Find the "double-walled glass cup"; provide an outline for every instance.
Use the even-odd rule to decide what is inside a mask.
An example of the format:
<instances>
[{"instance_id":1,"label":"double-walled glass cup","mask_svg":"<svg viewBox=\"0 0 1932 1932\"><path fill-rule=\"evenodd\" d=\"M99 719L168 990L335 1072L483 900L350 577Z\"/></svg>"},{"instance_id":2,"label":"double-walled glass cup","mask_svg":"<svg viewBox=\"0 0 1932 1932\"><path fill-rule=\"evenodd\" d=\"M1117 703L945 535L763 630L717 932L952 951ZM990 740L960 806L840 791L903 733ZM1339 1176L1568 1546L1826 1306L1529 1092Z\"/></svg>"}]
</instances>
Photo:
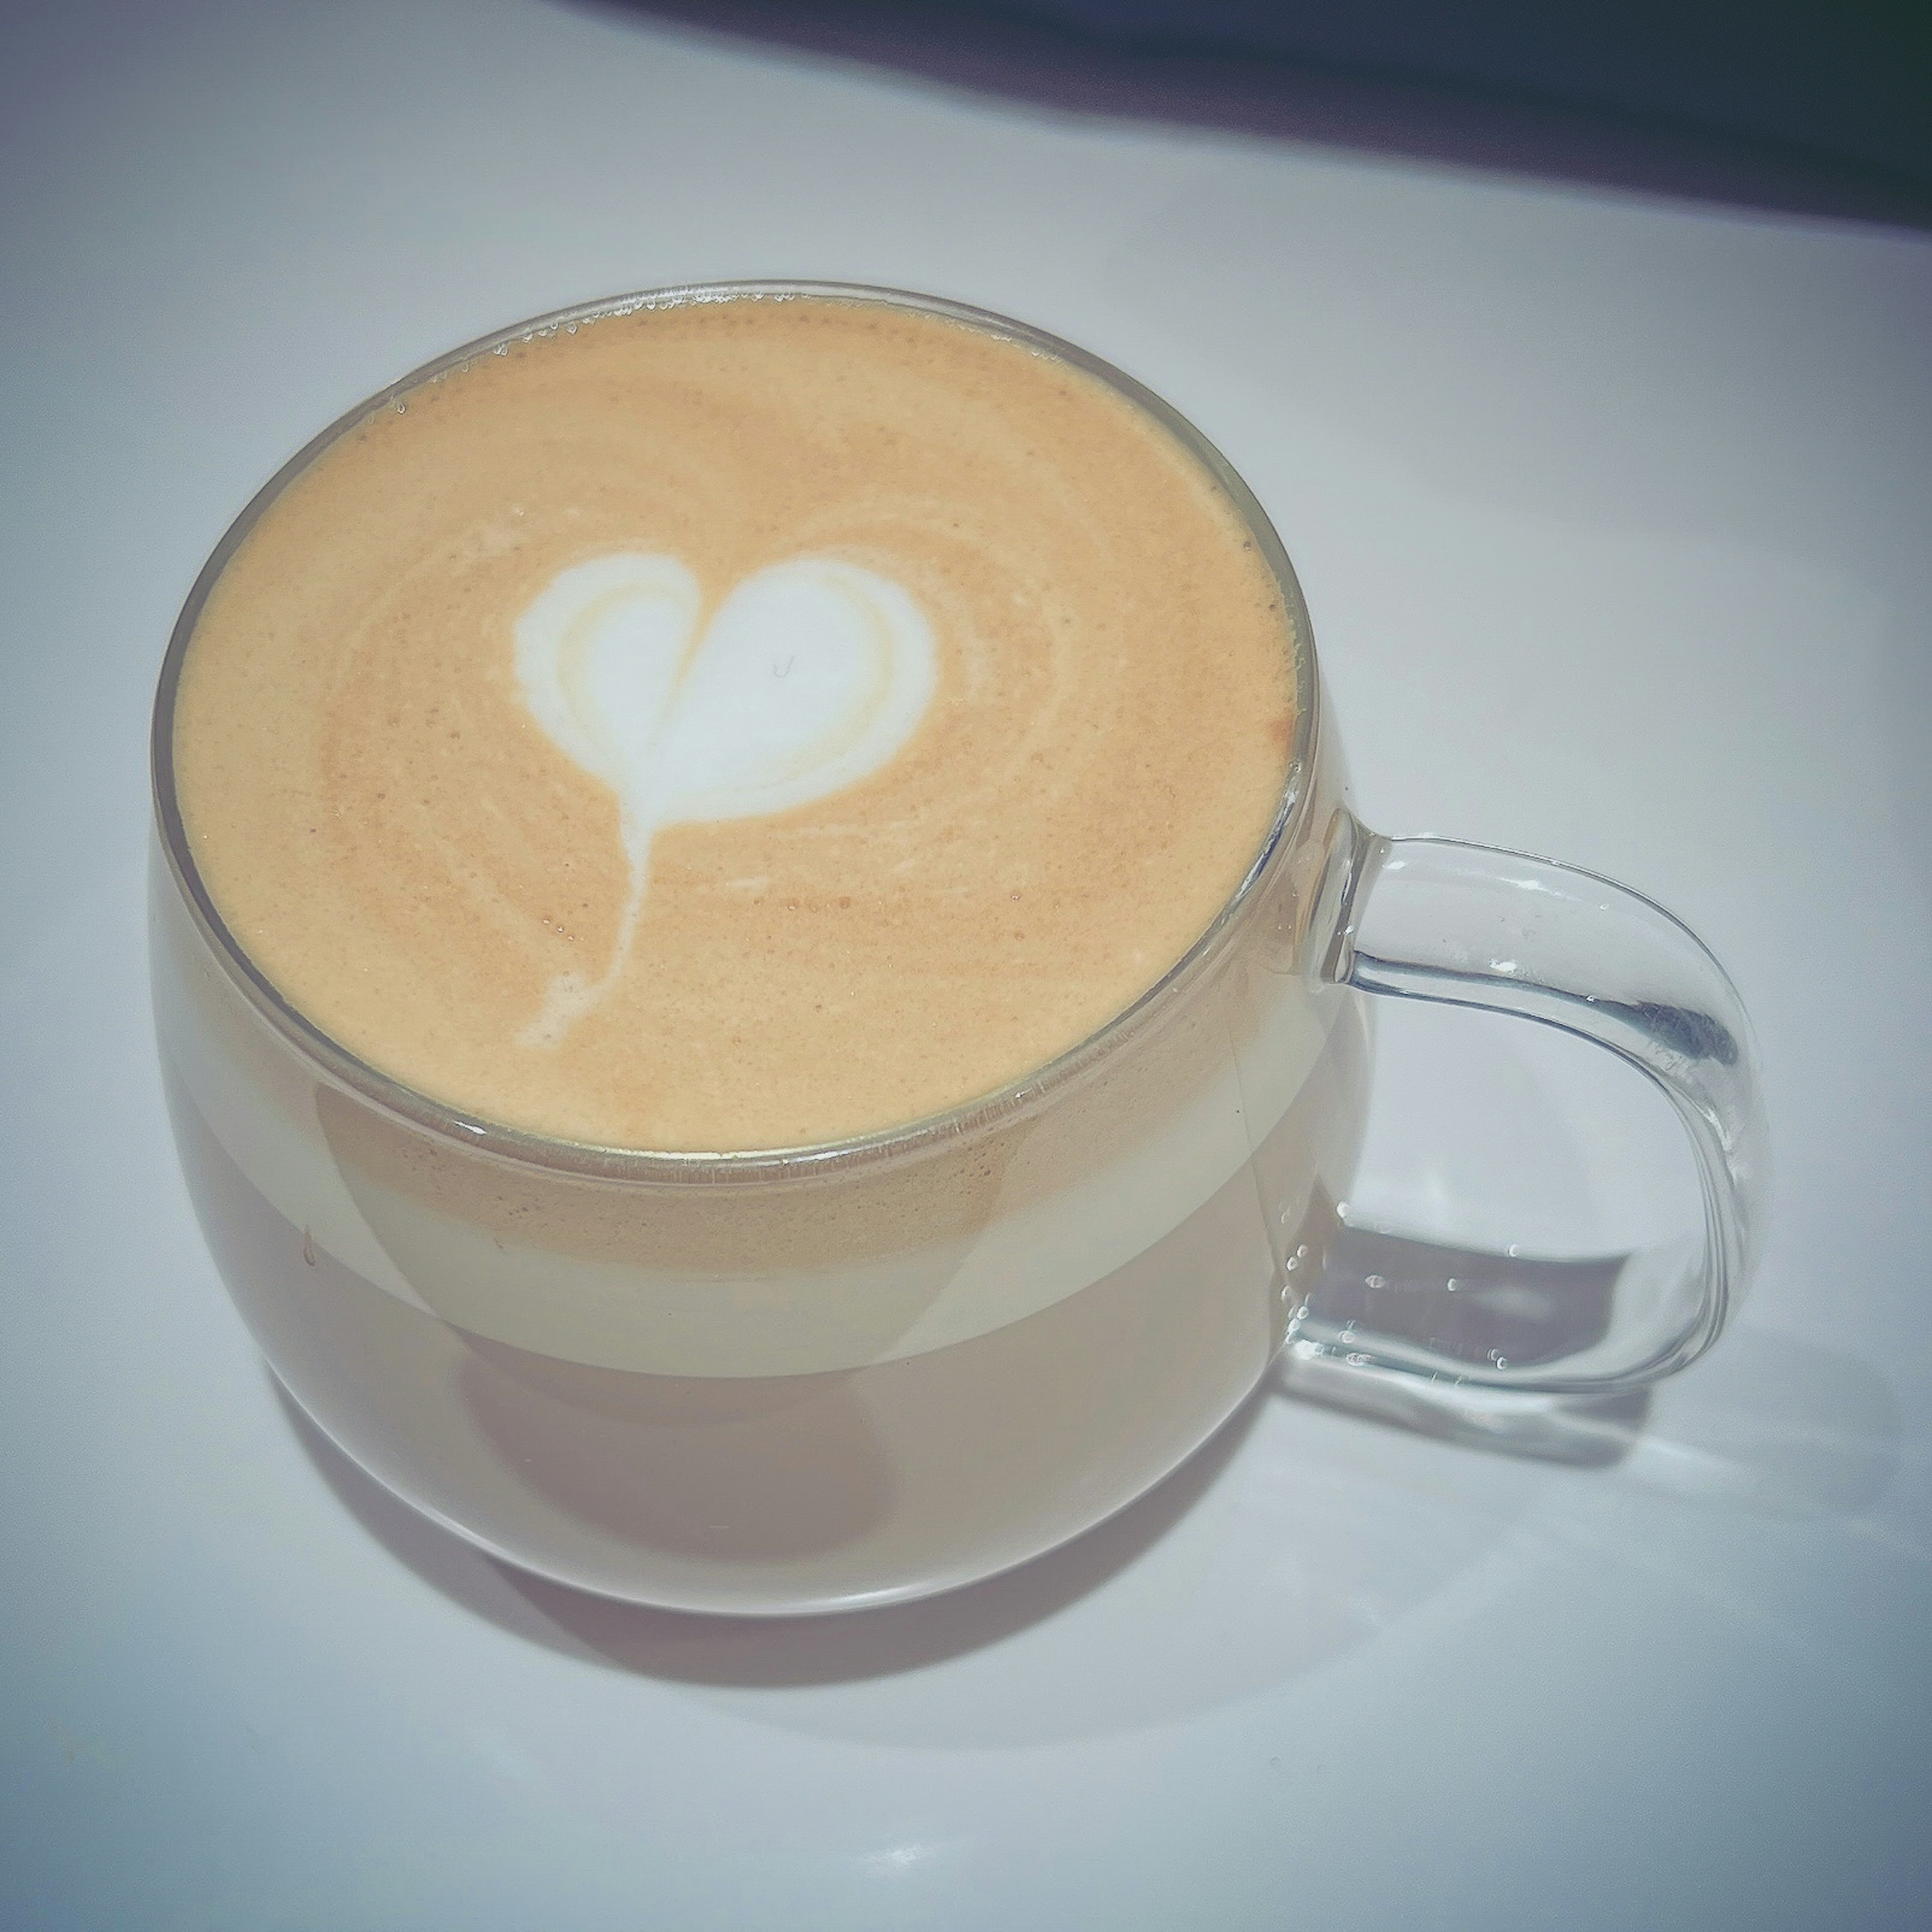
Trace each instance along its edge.
<instances>
[{"instance_id":1,"label":"double-walled glass cup","mask_svg":"<svg viewBox=\"0 0 1932 1932\"><path fill-rule=\"evenodd\" d=\"M910 1598L994 1574L1077 1535L1160 1480L1231 1415L1279 1353L1367 1406L1497 1404L1633 1390L1691 1360L1714 1340L1748 1271L1762 1138L1749 1028L1724 972L1684 928L1636 895L1573 869L1473 847L1371 835L1351 814L1299 586L1268 518L1213 448L1156 397L1084 352L1024 326L935 299L856 287L770 284L672 290L586 305L472 343L373 398L301 452L242 514L201 574L174 632L153 720L152 980L162 1064L185 1174L219 1268L269 1363L300 1406L356 1462L424 1514L513 1564L610 1596L699 1611L797 1613ZM941 1116L838 1144L712 1154L648 1153L554 1141L461 1114L359 1061L286 1003L222 921L196 868L174 791L175 698L184 656L211 586L268 505L338 437L437 373L504 342L646 305L794 296L907 307L1004 336L1099 377L1160 422L1228 494L1280 583L1294 654L1296 730L1286 780L1265 844L1214 922L1158 984L1087 1040L1018 1082ZM1482 1005L1560 1027L1608 1047L1656 1082L1676 1107L1703 1187L1702 1251L1624 1269L1609 1312L1564 1356L1526 1361L1460 1346L1452 1283L1424 1291L1424 1319L1385 1331L1311 1293L1335 1252L1364 1125L1373 995Z\"/></svg>"}]
</instances>

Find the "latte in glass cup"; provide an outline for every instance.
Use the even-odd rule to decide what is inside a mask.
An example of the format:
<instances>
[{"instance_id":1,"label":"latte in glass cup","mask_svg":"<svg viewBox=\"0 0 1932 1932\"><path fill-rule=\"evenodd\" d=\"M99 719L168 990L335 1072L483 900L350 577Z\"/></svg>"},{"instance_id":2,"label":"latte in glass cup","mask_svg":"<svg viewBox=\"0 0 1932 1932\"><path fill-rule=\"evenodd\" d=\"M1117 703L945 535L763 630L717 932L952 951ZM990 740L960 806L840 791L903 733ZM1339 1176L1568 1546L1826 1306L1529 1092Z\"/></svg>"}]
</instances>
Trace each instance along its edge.
<instances>
[{"instance_id":1,"label":"latte in glass cup","mask_svg":"<svg viewBox=\"0 0 1932 1932\"><path fill-rule=\"evenodd\" d=\"M421 373L334 427L264 490L208 566L178 630L157 710L156 1007L184 1161L228 1285L296 1400L354 1458L432 1516L528 1567L607 1593L694 1609L808 1610L916 1594L1007 1566L1076 1533L1154 1482L1232 1411L1281 1342L1294 1270L1317 1268L1359 1143L1366 1035L1360 1003L1301 970L1324 854L1304 829L1337 806L1339 760L1317 761L1305 619L1279 544L1238 482L1172 412L1104 366L1032 330L920 298L771 285L628 298L506 333Z\"/></svg>"}]
</instances>

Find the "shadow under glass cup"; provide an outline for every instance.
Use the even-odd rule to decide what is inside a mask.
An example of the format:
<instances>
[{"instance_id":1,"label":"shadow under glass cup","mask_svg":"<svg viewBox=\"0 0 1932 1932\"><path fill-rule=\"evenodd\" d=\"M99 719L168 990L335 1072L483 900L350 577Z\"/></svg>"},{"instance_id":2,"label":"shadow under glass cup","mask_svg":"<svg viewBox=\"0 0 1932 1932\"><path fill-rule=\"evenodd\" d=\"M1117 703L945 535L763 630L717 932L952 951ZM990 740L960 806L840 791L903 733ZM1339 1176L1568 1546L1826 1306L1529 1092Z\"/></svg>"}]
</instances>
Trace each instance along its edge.
<instances>
[{"instance_id":1,"label":"shadow under glass cup","mask_svg":"<svg viewBox=\"0 0 1932 1932\"><path fill-rule=\"evenodd\" d=\"M182 1166L218 1265L269 1363L297 1402L350 1456L416 1508L505 1560L585 1589L668 1608L790 1614L911 1598L993 1574L1075 1536L1158 1482L1229 1417L1283 1348L1316 1394L1386 1414L1449 1410L1504 1438L1534 1404L1634 1390L1708 1347L1748 1273L1764 1156L1749 1029L1722 970L1685 929L1636 896L1571 870L1469 847L1378 838L1349 813L1299 586L1267 517L1216 452L1156 396L1083 351L1018 323L926 297L832 284L755 284L672 290L584 305L467 344L352 410L292 460L237 519L194 586L167 652L154 710L152 965L160 1055ZM286 1002L224 925L194 864L174 790L175 701L184 658L214 581L268 507L338 438L436 375L502 344L648 307L793 296L888 304L987 330L1099 377L1160 424L1226 493L1280 586L1293 659L1295 731L1274 824L1244 880L1208 929L1162 980L1084 1042L1017 1082L944 1115L839 1143L723 1155L645 1153L548 1139L453 1111L361 1062ZM1463 1346L1451 1285L1418 1286L1421 1316L1379 1331L1315 1291L1348 1239L1340 1220L1364 1129L1371 1043L1368 992L1501 1007L1584 1034L1630 1060L1672 1097L1699 1163L1708 1220L1702 1253L1640 1258L1619 1274L1613 1317L1562 1358L1526 1364Z\"/></svg>"}]
</instances>

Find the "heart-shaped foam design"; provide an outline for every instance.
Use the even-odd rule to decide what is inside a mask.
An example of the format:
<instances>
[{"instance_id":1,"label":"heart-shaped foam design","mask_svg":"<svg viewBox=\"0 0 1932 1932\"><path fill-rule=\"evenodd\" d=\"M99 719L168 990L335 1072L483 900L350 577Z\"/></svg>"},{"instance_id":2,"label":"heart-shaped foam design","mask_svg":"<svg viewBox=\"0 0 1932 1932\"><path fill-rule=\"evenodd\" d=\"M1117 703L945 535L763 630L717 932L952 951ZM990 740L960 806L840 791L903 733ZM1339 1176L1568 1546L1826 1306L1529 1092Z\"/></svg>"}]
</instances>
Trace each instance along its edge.
<instances>
[{"instance_id":1,"label":"heart-shaped foam design","mask_svg":"<svg viewBox=\"0 0 1932 1932\"><path fill-rule=\"evenodd\" d=\"M702 593L691 571L671 556L620 553L562 571L526 608L515 626L515 664L526 706L560 749L617 794L632 880L615 957L600 980L568 974L553 982L543 1012L522 1036L526 1045L552 1044L613 985L627 954L644 896L651 840L666 825L779 813L826 796L880 770L904 746L925 714L938 683L932 628L903 588L868 570L836 559L802 557L765 568L740 583L699 634Z\"/></svg>"}]
</instances>

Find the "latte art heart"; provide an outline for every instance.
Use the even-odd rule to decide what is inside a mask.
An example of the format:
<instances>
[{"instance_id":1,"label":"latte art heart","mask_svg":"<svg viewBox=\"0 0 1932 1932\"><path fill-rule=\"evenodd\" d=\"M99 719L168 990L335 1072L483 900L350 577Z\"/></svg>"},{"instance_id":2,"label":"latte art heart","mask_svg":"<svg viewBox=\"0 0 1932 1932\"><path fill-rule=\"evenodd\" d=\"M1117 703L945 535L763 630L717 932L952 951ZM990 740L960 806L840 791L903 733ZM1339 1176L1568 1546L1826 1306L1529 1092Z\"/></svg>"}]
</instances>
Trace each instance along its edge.
<instances>
[{"instance_id":1,"label":"latte art heart","mask_svg":"<svg viewBox=\"0 0 1932 1932\"><path fill-rule=\"evenodd\" d=\"M826 796L881 770L908 741L928 710L938 680L933 633L919 606L902 587L876 573L836 558L800 557L766 568L739 583L700 631L703 596L696 577L675 556L624 552L562 570L524 610L515 625L515 668L526 709L560 750L617 795L630 883L612 960L601 977L567 972L551 981L542 1010L518 1036L524 1046L554 1046L610 991L623 970L646 895L652 841L667 826L778 814Z\"/></svg>"}]
</instances>

